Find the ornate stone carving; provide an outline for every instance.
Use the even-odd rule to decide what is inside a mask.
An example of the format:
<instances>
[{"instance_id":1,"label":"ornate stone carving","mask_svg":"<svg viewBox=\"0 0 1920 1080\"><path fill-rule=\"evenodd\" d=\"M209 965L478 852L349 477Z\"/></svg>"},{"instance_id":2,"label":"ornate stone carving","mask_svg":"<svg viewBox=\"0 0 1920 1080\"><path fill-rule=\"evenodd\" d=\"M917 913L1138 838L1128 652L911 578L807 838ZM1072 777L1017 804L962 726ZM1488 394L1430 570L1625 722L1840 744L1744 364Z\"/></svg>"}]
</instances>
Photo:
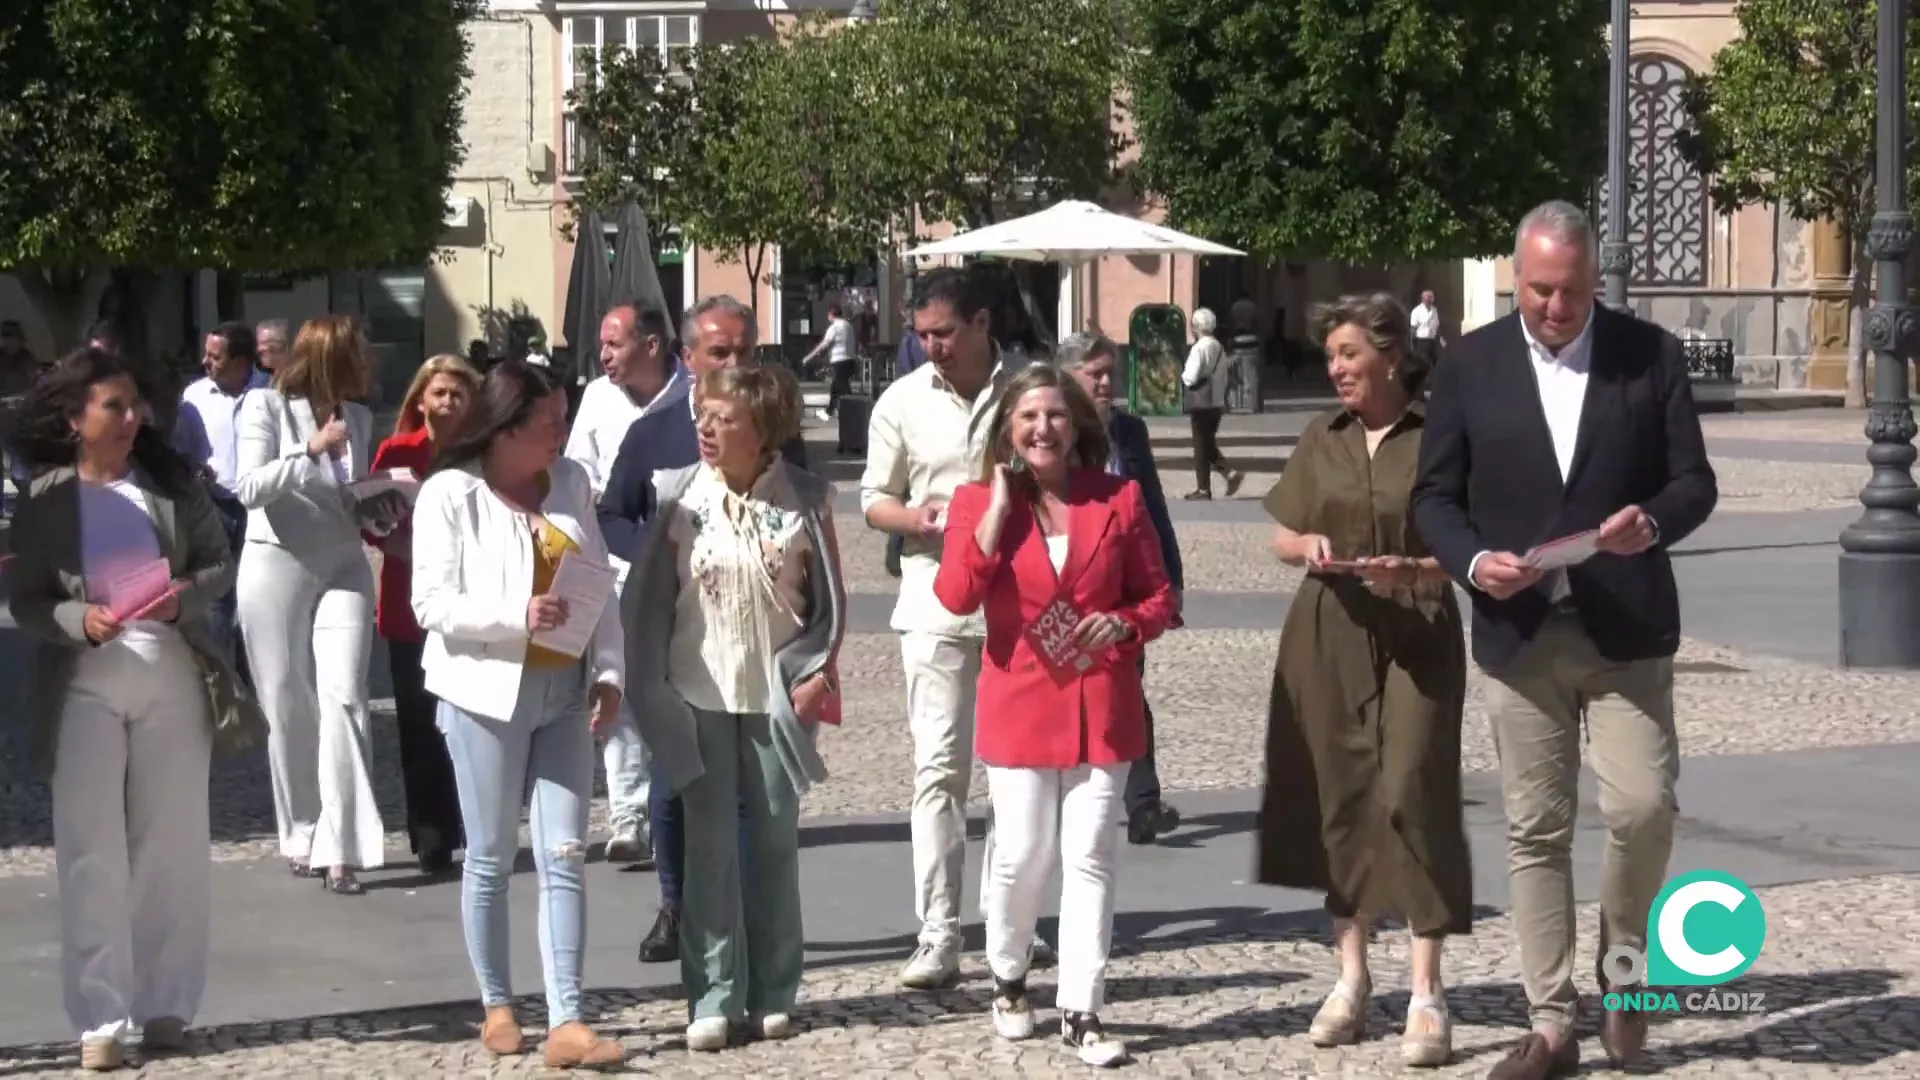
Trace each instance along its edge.
<instances>
[{"instance_id":1,"label":"ornate stone carving","mask_svg":"<svg viewBox=\"0 0 1920 1080\"><path fill-rule=\"evenodd\" d=\"M1920 314L1905 304L1875 305L1868 310L1864 322L1865 343L1878 356L1891 354L1903 360L1913 357L1916 351L1920 351Z\"/></svg>"},{"instance_id":2,"label":"ornate stone carving","mask_svg":"<svg viewBox=\"0 0 1920 1080\"><path fill-rule=\"evenodd\" d=\"M1875 443L1910 443L1920 431L1909 403L1875 403L1870 408L1865 432L1869 440Z\"/></svg>"},{"instance_id":3,"label":"ornate stone carving","mask_svg":"<svg viewBox=\"0 0 1920 1080\"><path fill-rule=\"evenodd\" d=\"M1679 151L1676 135L1689 123L1683 102L1689 70L1677 61L1664 56L1644 55L1630 58L1628 77L1628 168L1627 235L1633 252L1630 284L1640 286L1707 286L1707 255L1710 213L1705 180ZM1604 222L1610 194L1603 178L1597 198Z\"/></svg>"},{"instance_id":4,"label":"ornate stone carving","mask_svg":"<svg viewBox=\"0 0 1920 1080\"><path fill-rule=\"evenodd\" d=\"M1905 212L1883 212L1875 213L1871 220L1866 241L1866 250L1875 261L1903 261L1910 250L1913 230L1913 217Z\"/></svg>"}]
</instances>

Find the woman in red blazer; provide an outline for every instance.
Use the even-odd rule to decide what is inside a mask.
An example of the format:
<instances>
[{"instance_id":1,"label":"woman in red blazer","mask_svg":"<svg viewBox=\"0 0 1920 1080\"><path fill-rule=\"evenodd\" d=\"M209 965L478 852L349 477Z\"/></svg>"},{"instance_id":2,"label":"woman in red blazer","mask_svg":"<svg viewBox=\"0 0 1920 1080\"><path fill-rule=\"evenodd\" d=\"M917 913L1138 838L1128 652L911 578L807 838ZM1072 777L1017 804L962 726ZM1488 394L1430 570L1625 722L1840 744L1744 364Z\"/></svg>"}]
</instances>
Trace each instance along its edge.
<instances>
[{"instance_id":1,"label":"woman in red blazer","mask_svg":"<svg viewBox=\"0 0 1920 1080\"><path fill-rule=\"evenodd\" d=\"M1063 864L1057 993L1063 1038L1089 1065L1114 1066L1127 1057L1123 1043L1106 1036L1098 1018L1111 936L1117 820L1128 766L1147 749L1139 661L1144 645L1178 622L1176 602L1139 486L1108 474L1109 440L1095 403L1073 377L1049 365L1035 365L1011 379L995 411L987 437L987 479L958 489L948 511L944 552L934 589L944 607L959 615L984 608L987 634L976 700L976 754L987 765L993 821L987 878L987 956L997 985L992 1015L996 1032L1011 1040L1031 1036L1035 1024L1025 985L1033 934L1053 864Z\"/></svg>"},{"instance_id":2,"label":"woman in red blazer","mask_svg":"<svg viewBox=\"0 0 1920 1080\"><path fill-rule=\"evenodd\" d=\"M421 660L425 637L412 612L410 601L411 528L409 518L383 537L365 537L383 553L376 622L378 632L388 643L410 843L423 872L442 875L452 869L456 850L463 846L463 831L451 761L436 722L436 701L425 691ZM479 386L479 375L460 358L446 353L431 359L419 369L404 396L393 435L378 447L371 464L372 471L408 469L424 480L436 440L449 434L458 423Z\"/></svg>"}]
</instances>

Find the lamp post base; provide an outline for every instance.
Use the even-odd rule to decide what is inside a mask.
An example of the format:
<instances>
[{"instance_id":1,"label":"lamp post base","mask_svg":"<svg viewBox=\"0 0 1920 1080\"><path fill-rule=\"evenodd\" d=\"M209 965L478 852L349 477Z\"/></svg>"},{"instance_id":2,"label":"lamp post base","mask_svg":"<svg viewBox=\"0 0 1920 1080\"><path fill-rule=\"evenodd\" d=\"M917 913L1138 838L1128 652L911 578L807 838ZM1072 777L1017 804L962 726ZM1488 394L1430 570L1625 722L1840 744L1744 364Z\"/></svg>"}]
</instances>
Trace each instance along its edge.
<instances>
[{"instance_id":1,"label":"lamp post base","mask_svg":"<svg viewBox=\"0 0 1920 1080\"><path fill-rule=\"evenodd\" d=\"M1842 551L1838 566L1841 666L1848 669L1920 670L1920 551L1896 554Z\"/></svg>"}]
</instances>

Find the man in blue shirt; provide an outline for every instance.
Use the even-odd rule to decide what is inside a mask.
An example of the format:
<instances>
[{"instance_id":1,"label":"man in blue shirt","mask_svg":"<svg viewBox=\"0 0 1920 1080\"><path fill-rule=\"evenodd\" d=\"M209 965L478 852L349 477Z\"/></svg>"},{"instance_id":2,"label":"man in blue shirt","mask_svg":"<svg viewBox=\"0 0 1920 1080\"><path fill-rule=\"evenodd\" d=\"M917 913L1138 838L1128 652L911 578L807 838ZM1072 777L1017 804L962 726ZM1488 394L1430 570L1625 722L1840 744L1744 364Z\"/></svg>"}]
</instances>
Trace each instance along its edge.
<instances>
[{"instance_id":1,"label":"man in blue shirt","mask_svg":"<svg viewBox=\"0 0 1920 1080\"><path fill-rule=\"evenodd\" d=\"M728 295L703 300L688 311L683 322L684 364L690 377L682 382L683 401L668 400L633 422L620 446L599 505L599 520L611 553L631 562L639 556L654 510L653 477L656 471L688 467L700 461L695 415L697 400L694 391L701 376L712 370L756 364L757 327L753 310ZM642 963L670 962L679 958L678 921L685 852L681 801L656 782L650 790L649 809L661 902L656 920L640 946L639 957ZM798 435L780 451L791 464L806 468L806 450Z\"/></svg>"},{"instance_id":2,"label":"man in blue shirt","mask_svg":"<svg viewBox=\"0 0 1920 1080\"><path fill-rule=\"evenodd\" d=\"M1111 408L1112 383L1118 360L1118 348L1102 336L1082 333L1070 336L1055 350L1054 363L1076 375L1105 414L1112 450L1108 468L1112 474L1138 482L1158 539L1167 573L1178 599L1184 587L1181 556L1152 453L1149 433L1143 420L1127 412ZM1135 844L1150 844L1179 826L1179 812L1163 801L1155 756L1153 716L1149 705L1145 713L1148 740L1146 754L1132 763L1122 798L1128 817L1128 840Z\"/></svg>"}]
</instances>

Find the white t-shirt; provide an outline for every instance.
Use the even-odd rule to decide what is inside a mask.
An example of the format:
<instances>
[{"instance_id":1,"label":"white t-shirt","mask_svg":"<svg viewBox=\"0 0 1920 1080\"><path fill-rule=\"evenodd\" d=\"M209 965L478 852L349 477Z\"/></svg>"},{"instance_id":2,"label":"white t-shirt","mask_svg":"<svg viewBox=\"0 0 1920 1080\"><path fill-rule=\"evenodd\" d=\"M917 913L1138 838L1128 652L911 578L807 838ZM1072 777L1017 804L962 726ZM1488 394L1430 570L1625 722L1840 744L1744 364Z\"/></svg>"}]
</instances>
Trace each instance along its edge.
<instances>
[{"instance_id":1,"label":"white t-shirt","mask_svg":"<svg viewBox=\"0 0 1920 1080\"><path fill-rule=\"evenodd\" d=\"M1410 320L1414 338L1428 340L1437 338L1439 334L1439 316L1436 308L1423 302L1415 307L1411 313Z\"/></svg>"},{"instance_id":2,"label":"white t-shirt","mask_svg":"<svg viewBox=\"0 0 1920 1080\"><path fill-rule=\"evenodd\" d=\"M105 485L79 482L78 493L83 567L90 603L110 603L109 585L118 577L163 557L147 494L130 475ZM175 647L184 644L173 624L150 620L128 621L113 642L81 652L74 684L96 690L117 679L133 668L164 661Z\"/></svg>"},{"instance_id":3,"label":"white t-shirt","mask_svg":"<svg viewBox=\"0 0 1920 1080\"><path fill-rule=\"evenodd\" d=\"M850 322L843 318L831 319L823 337L823 343L828 343L828 358L831 363L841 363L854 360L854 333Z\"/></svg>"}]
</instances>

